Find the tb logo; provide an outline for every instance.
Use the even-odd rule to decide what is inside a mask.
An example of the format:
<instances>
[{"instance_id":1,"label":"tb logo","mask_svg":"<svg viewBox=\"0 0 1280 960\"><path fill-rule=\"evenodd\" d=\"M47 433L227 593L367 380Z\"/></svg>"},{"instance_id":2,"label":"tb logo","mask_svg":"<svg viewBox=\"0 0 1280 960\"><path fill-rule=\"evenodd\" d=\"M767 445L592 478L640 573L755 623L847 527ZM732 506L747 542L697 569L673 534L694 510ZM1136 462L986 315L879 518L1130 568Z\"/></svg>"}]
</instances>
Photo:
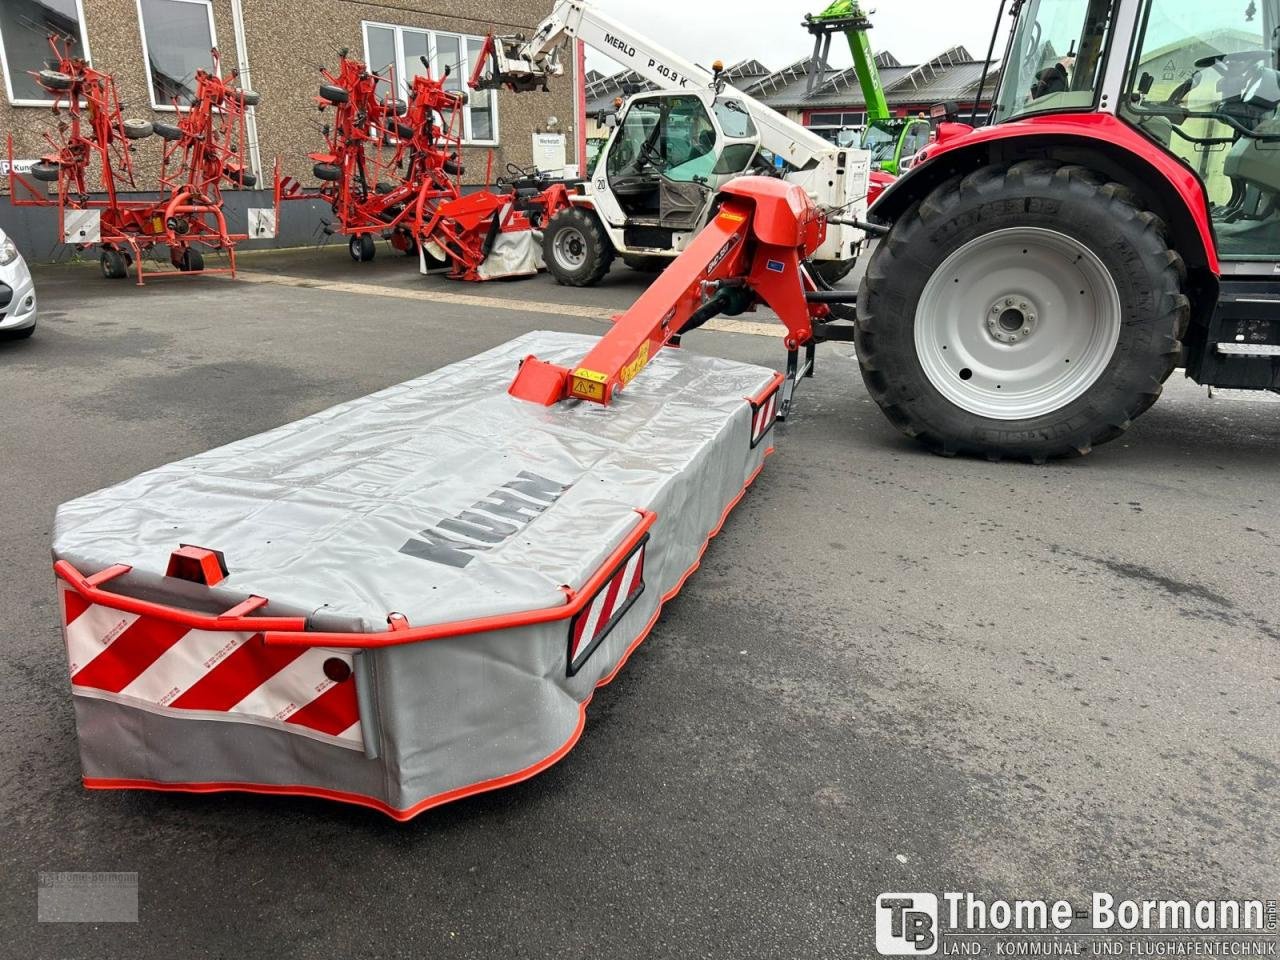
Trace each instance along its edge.
<instances>
[{"instance_id":1,"label":"tb logo","mask_svg":"<svg viewBox=\"0 0 1280 960\"><path fill-rule=\"evenodd\" d=\"M877 950L883 955L931 955L937 951L937 931L938 903L936 895L927 893L885 893L877 896L875 921Z\"/></svg>"}]
</instances>

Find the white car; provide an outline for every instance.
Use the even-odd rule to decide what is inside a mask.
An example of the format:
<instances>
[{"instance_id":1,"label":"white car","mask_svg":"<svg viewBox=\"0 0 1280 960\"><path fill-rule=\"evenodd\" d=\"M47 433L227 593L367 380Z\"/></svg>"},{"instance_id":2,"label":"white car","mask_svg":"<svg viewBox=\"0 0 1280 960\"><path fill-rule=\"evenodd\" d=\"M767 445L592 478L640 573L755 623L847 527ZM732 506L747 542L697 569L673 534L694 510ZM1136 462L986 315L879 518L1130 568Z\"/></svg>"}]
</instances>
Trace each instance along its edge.
<instances>
[{"instance_id":1,"label":"white car","mask_svg":"<svg viewBox=\"0 0 1280 960\"><path fill-rule=\"evenodd\" d=\"M37 302L32 275L24 259L11 239L0 229L0 340L24 339L34 334L37 318Z\"/></svg>"}]
</instances>

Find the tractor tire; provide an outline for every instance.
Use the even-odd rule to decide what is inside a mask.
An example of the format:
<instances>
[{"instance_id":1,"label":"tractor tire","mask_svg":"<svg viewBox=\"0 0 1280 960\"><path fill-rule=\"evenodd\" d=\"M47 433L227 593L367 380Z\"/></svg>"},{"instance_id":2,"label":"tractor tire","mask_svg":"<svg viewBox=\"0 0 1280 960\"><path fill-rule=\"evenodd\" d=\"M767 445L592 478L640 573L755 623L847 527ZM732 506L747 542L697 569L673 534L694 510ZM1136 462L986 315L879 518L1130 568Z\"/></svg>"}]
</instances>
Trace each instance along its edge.
<instances>
[{"instance_id":1,"label":"tractor tire","mask_svg":"<svg viewBox=\"0 0 1280 960\"><path fill-rule=\"evenodd\" d=\"M986 167L942 184L903 215L877 247L860 288L856 350L867 389L896 427L937 453L1031 460L1081 455L1119 435L1160 396L1163 383L1178 362L1190 312L1183 260L1170 246L1163 221L1138 205L1131 192L1084 167L1042 159Z\"/></svg>"},{"instance_id":2,"label":"tractor tire","mask_svg":"<svg viewBox=\"0 0 1280 960\"><path fill-rule=\"evenodd\" d=\"M854 268L857 262L856 258L846 260L820 261L813 261L812 266L821 283L826 285L826 288L832 288L848 275Z\"/></svg>"},{"instance_id":3,"label":"tractor tire","mask_svg":"<svg viewBox=\"0 0 1280 960\"><path fill-rule=\"evenodd\" d=\"M349 252L352 259L357 262L368 262L374 259L376 252L376 243L372 235L366 233L352 236L349 241Z\"/></svg>"},{"instance_id":4,"label":"tractor tire","mask_svg":"<svg viewBox=\"0 0 1280 960\"><path fill-rule=\"evenodd\" d=\"M38 81L41 86L47 89L61 91L69 90L73 84L73 77L59 70L46 68L38 71Z\"/></svg>"},{"instance_id":5,"label":"tractor tire","mask_svg":"<svg viewBox=\"0 0 1280 960\"><path fill-rule=\"evenodd\" d=\"M407 103L403 100L392 98L385 98L382 104L385 110L395 117L401 117L407 114Z\"/></svg>"},{"instance_id":6,"label":"tractor tire","mask_svg":"<svg viewBox=\"0 0 1280 960\"><path fill-rule=\"evenodd\" d=\"M258 92L251 90L238 90L233 95L247 107L254 107L260 104L261 98Z\"/></svg>"},{"instance_id":7,"label":"tractor tire","mask_svg":"<svg viewBox=\"0 0 1280 960\"><path fill-rule=\"evenodd\" d=\"M31 172L32 176L38 181L51 183L59 180L60 165L55 163L42 162L38 162L32 165Z\"/></svg>"},{"instance_id":8,"label":"tractor tire","mask_svg":"<svg viewBox=\"0 0 1280 960\"><path fill-rule=\"evenodd\" d=\"M107 279L122 279L126 277L128 272L128 266L124 255L119 251L112 249L103 249L100 256L100 266L103 277Z\"/></svg>"},{"instance_id":9,"label":"tractor tire","mask_svg":"<svg viewBox=\"0 0 1280 960\"><path fill-rule=\"evenodd\" d=\"M319 87L319 96L334 106L347 103L349 99L349 93L345 88L335 85L326 84Z\"/></svg>"},{"instance_id":10,"label":"tractor tire","mask_svg":"<svg viewBox=\"0 0 1280 960\"><path fill-rule=\"evenodd\" d=\"M335 182L341 180L342 176L342 169L338 165L329 163L320 162L313 165L313 174L319 180L324 181Z\"/></svg>"},{"instance_id":11,"label":"tractor tire","mask_svg":"<svg viewBox=\"0 0 1280 960\"><path fill-rule=\"evenodd\" d=\"M153 123L149 121L141 119L125 119L122 124L125 137L131 140L139 140L148 138L153 134L154 130Z\"/></svg>"},{"instance_id":12,"label":"tractor tire","mask_svg":"<svg viewBox=\"0 0 1280 960\"><path fill-rule=\"evenodd\" d=\"M172 142L182 139L182 131L178 125L155 120L152 124L154 133L164 140Z\"/></svg>"},{"instance_id":13,"label":"tractor tire","mask_svg":"<svg viewBox=\"0 0 1280 960\"><path fill-rule=\"evenodd\" d=\"M644 273L657 274L661 273L674 260L671 258L653 255L629 255L623 254L621 258L624 264L629 268L635 271Z\"/></svg>"},{"instance_id":14,"label":"tractor tire","mask_svg":"<svg viewBox=\"0 0 1280 960\"><path fill-rule=\"evenodd\" d=\"M543 251L546 267L559 284L578 287L595 285L608 273L615 254L610 241L594 211L578 207L571 207L556 214L545 228L543 239Z\"/></svg>"}]
</instances>

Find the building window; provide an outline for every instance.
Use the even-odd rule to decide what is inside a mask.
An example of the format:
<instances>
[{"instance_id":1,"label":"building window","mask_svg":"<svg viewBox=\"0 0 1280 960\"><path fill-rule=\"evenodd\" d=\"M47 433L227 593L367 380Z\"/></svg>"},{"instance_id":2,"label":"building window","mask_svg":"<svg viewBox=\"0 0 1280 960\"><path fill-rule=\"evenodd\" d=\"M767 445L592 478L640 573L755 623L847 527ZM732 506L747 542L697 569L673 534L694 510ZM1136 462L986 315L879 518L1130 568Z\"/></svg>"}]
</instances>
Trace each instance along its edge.
<instances>
[{"instance_id":1,"label":"building window","mask_svg":"<svg viewBox=\"0 0 1280 960\"><path fill-rule=\"evenodd\" d=\"M212 51L216 44L211 0L137 0L144 55L147 68L152 106L157 109L172 109L190 106L195 97L197 69L212 70Z\"/></svg>"},{"instance_id":2,"label":"building window","mask_svg":"<svg viewBox=\"0 0 1280 960\"><path fill-rule=\"evenodd\" d=\"M495 145L499 139L496 91L468 91L466 86L475 60L479 55L484 41L481 37L426 30L369 22L364 22L366 62L372 72L389 79L379 85L379 96L388 96L393 81L399 98L406 100L414 77L427 72L437 78L444 76L443 85L446 90L469 93L468 102L462 109L463 141L470 144Z\"/></svg>"},{"instance_id":3,"label":"building window","mask_svg":"<svg viewBox=\"0 0 1280 960\"><path fill-rule=\"evenodd\" d=\"M50 34L70 41L70 55L88 60L89 56L81 0L0 0L0 61L3 67L8 98L11 104L39 106L53 102L54 98L36 83L30 73L45 68L45 61L54 56L49 43Z\"/></svg>"}]
</instances>

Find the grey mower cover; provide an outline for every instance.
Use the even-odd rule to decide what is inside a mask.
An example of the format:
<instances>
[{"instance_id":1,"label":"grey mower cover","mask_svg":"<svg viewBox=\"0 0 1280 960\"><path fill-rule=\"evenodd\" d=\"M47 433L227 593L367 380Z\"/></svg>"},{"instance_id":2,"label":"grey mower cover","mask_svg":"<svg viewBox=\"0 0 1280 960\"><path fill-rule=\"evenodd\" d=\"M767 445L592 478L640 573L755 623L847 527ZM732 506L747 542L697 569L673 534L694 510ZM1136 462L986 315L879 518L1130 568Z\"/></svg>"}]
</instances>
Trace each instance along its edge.
<instances>
[{"instance_id":1,"label":"grey mower cover","mask_svg":"<svg viewBox=\"0 0 1280 960\"><path fill-rule=\"evenodd\" d=\"M545 409L510 397L505 390L527 354L570 366L595 344L592 337L538 331L436 372L185 460L60 506L53 544L85 785L90 787L252 791L320 796L366 805L403 820L439 803L529 777L561 758L577 742L593 690L612 678L698 562L705 545L761 467L768 450L781 377L764 368L672 350L663 350L608 408L574 400Z\"/></svg>"}]
</instances>

